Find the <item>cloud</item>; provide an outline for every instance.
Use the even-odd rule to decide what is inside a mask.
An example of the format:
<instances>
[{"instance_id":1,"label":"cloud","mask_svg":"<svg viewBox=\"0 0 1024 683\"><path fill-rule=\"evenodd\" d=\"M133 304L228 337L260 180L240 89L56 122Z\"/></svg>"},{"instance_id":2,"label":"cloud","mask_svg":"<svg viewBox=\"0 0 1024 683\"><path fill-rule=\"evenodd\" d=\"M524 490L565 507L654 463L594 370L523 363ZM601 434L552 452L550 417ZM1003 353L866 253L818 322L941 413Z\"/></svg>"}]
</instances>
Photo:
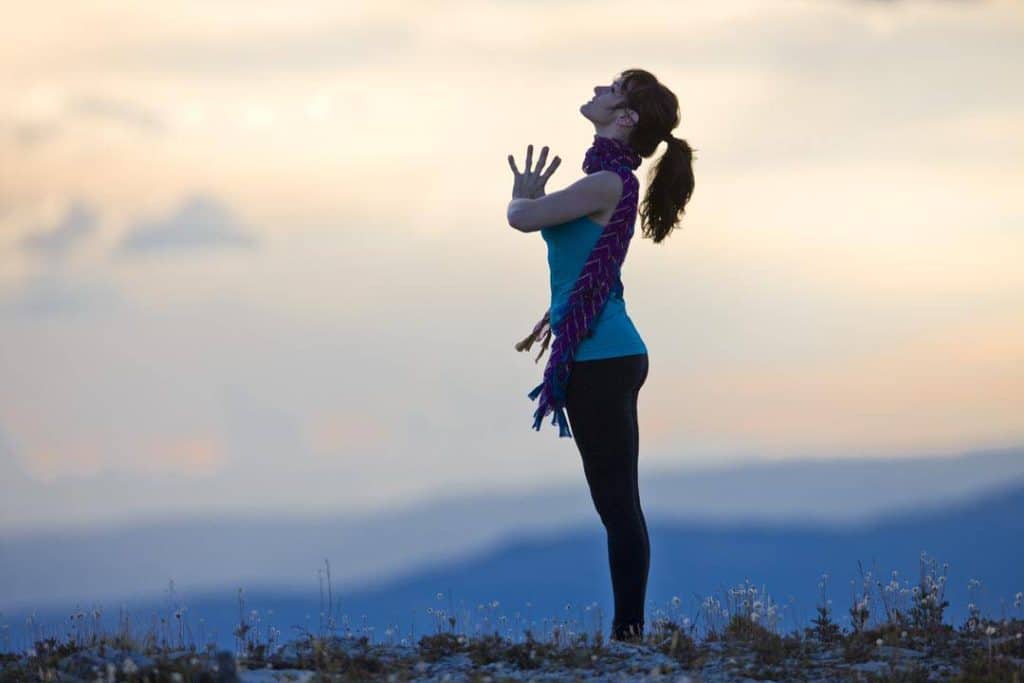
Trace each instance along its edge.
<instances>
[{"instance_id":1,"label":"cloud","mask_svg":"<svg viewBox=\"0 0 1024 683\"><path fill-rule=\"evenodd\" d=\"M209 195L196 195L185 200L177 210L167 218L137 223L120 242L121 252L161 252L170 250L227 247L252 247L256 241L221 202Z\"/></svg>"},{"instance_id":2,"label":"cloud","mask_svg":"<svg viewBox=\"0 0 1024 683\"><path fill-rule=\"evenodd\" d=\"M866 4L881 5L906 3L906 0L855 0L858 2L862 2ZM962 3L962 4L990 2L992 0L930 0L934 3L940 3L944 2L950 4Z\"/></svg>"},{"instance_id":3,"label":"cloud","mask_svg":"<svg viewBox=\"0 0 1024 683\"><path fill-rule=\"evenodd\" d=\"M101 59L121 70L129 69L162 70L198 74L202 76L256 74L285 71L333 70L391 61L410 51L416 45L417 33L400 16L338 25L330 22L313 22L312 28L288 29L275 33L259 32L256 36L239 30L234 34L216 34L156 39L115 49L105 48Z\"/></svg>"},{"instance_id":4,"label":"cloud","mask_svg":"<svg viewBox=\"0 0 1024 683\"><path fill-rule=\"evenodd\" d=\"M28 149L57 137L62 131L61 127L55 123L47 121L34 121L16 124L12 125L12 136L16 144L23 149Z\"/></svg>"},{"instance_id":5,"label":"cloud","mask_svg":"<svg viewBox=\"0 0 1024 683\"><path fill-rule=\"evenodd\" d=\"M121 302L121 297L115 287L107 283L103 279L77 273L66 257L77 249L98 229L97 210L86 201L74 199L55 226L25 236L18 242L22 250L43 256L45 261L36 273L20 282L17 287L0 299L0 312L24 318L43 318L99 311Z\"/></svg>"},{"instance_id":6,"label":"cloud","mask_svg":"<svg viewBox=\"0 0 1024 683\"><path fill-rule=\"evenodd\" d=\"M259 467L273 468L285 460L308 459L312 450L302 427L301 417L282 405L286 402L272 393L265 396L233 383L225 387L222 398L225 424L225 457L232 464L248 468Z\"/></svg>"},{"instance_id":7,"label":"cloud","mask_svg":"<svg viewBox=\"0 0 1024 683\"><path fill-rule=\"evenodd\" d=\"M95 231L97 224L97 215L95 210L87 203L81 200L74 200L56 226L51 229L29 235L22 239L20 244L24 250L39 253L51 258L59 258L63 257L79 244L90 234Z\"/></svg>"},{"instance_id":8,"label":"cloud","mask_svg":"<svg viewBox=\"0 0 1024 683\"><path fill-rule=\"evenodd\" d=\"M167 471L192 477L210 476L220 470L226 460L225 450L219 435L211 434L202 434L196 435L188 434L170 438L156 443L150 447L151 461L160 464Z\"/></svg>"},{"instance_id":9,"label":"cloud","mask_svg":"<svg viewBox=\"0 0 1024 683\"><path fill-rule=\"evenodd\" d=\"M0 299L0 312L11 314L25 318L41 318L80 314L84 312L95 312L107 309L120 303L123 298L114 287L103 282L74 277L60 271L50 271L28 280L16 291L5 299Z\"/></svg>"},{"instance_id":10,"label":"cloud","mask_svg":"<svg viewBox=\"0 0 1024 683\"><path fill-rule=\"evenodd\" d=\"M145 107L123 100L104 96L92 95L75 97L67 104L68 111L74 115L91 117L103 119L146 131L157 132L162 132L165 128L164 124L157 115Z\"/></svg>"},{"instance_id":11,"label":"cloud","mask_svg":"<svg viewBox=\"0 0 1024 683\"><path fill-rule=\"evenodd\" d=\"M25 478L24 473L17 459L14 440L0 423L0 475L2 475L5 481L9 481L8 477L21 479Z\"/></svg>"},{"instance_id":12,"label":"cloud","mask_svg":"<svg viewBox=\"0 0 1024 683\"><path fill-rule=\"evenodd\" d=\"M153 133L163 133L166 129L166 124L155 112L143 106L120 99L98 95L85 95L73 98L66 105L66 111L72 118L89 118L102 120L126 127ZM10 135L16 145L24 151L50 141L65 133L65 126L55 120L31 120L14 123L10 127Z\"/></svg>"}]
</instances>

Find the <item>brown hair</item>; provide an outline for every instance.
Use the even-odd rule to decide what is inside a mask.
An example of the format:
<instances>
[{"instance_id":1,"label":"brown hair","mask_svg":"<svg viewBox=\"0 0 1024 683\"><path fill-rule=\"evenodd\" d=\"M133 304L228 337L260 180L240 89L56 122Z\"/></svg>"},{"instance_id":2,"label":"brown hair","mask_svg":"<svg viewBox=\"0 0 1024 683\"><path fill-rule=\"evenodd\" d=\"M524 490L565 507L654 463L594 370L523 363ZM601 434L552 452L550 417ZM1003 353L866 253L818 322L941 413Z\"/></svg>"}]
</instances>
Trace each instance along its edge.
<instances>
[{"instance_id":1,"label":"brown hair","mask_svg":"<svg viewBox=\"0 0 1024 683\"><path fill-rule=\"evenodd\" d=\"M649 71L633 68L621 72L625 106L639 114L639 120L631 131L628 143L643 158L652 156L660 141L666 140L667 148L654 170L648 174L648 188L638 210L641 221L641 234L658 244L674 229L692 194L695 182L692 165L693 151L686 140L672 136L671 132L680 122L678 100L675 94L662 84Z\"/></svg>"}]
</instances>

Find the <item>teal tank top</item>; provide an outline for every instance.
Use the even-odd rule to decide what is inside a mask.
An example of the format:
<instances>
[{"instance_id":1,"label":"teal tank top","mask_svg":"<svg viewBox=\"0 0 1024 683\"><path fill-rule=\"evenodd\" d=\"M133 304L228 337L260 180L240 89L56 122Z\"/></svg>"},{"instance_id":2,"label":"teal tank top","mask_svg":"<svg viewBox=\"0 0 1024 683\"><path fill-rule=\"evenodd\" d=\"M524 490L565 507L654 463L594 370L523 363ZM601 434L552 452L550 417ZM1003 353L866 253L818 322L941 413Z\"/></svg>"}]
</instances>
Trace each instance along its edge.
<instances>
[{"instance_id":1,"label":"teal tank top","mask_svg":"<svg viewBox=\"0 0 1024 683\"><path fill-rule=\"evenodd\" d=\"M540 229L541 234L547 245L551 292L551 311L553 317L555 310L566 302L572 289L604 227L586 215L570 221ZM573 358L580 361L647 353L647 348L626 312L621 276L617 274L608 299L597 320L591 325L591 335L580 340ZM552 317L549 322L554 331L559 321Z\"/></svg>"}]
</instances>

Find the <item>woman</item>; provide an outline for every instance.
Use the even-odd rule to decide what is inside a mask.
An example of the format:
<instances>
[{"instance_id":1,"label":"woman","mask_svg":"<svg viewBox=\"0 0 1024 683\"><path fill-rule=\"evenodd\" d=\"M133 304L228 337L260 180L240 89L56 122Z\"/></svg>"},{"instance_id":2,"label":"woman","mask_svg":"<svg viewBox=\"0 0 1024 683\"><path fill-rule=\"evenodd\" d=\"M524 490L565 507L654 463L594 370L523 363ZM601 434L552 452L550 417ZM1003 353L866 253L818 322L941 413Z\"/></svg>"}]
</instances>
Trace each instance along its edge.
<instances>
[{"instance_id":1,"label":"woman","mask_svg":"<svg viewBox=\"0 0 1024 683\"><path fill-rule=\"evenodd\" d=\"M540 334L544 339L538 361L554 333L555 338L542 383L527 395L541 400L533 418L536 431L549 411L561 437L572 436L581 455L591 497L606 531L615 607L611 639L636 642L643 639L644 606L650 554L647 530L639 499L637 398L648 372L648 350L625 310L620 273L638 213L639 187L634 171L664 140L668 145L650 181L640 211L643 235L658 244L673 230L693 191L692 150L685 140L670 135L679 122L678 98L647 71L628 68L609 85L596 86L594 98L580 107L581 113L594 124L595 136L582 165L586 175L565 189L546 195L543 187L560 162L559 156L542 172L549 148L543 147L535 170L531 170L532 145L528 146L524 172L520 173L511 154L508 159L514 175L513 198L508 207L508 223L522 232L540 231L547 245L551 280L551 306L527 338L516 344L517 351L528 350Z\"/></svg>"}]
</instances>

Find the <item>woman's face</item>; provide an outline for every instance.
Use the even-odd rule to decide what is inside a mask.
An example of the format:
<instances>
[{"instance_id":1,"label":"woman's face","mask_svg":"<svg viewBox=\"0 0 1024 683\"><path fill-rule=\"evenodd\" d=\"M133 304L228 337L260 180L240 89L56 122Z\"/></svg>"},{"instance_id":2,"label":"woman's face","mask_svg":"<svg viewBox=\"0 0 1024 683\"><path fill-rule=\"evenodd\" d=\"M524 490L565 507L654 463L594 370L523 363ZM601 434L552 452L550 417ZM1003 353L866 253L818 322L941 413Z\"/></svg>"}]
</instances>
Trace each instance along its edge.
<instances>
[{"instance_id":1,"label":"woman's face","mask_svg":"<svg viewBox=\"0 0 1024 683\"><path fill-rule=\"evenodd\" d=\"M622 89L622 78L616 78L613 82L607 85L599 85L594 87L594 97L581 106L580 110L582 114L596 125L601 126L610 124L624 113L625 101Z\"/></svg>"}]
</instances>

